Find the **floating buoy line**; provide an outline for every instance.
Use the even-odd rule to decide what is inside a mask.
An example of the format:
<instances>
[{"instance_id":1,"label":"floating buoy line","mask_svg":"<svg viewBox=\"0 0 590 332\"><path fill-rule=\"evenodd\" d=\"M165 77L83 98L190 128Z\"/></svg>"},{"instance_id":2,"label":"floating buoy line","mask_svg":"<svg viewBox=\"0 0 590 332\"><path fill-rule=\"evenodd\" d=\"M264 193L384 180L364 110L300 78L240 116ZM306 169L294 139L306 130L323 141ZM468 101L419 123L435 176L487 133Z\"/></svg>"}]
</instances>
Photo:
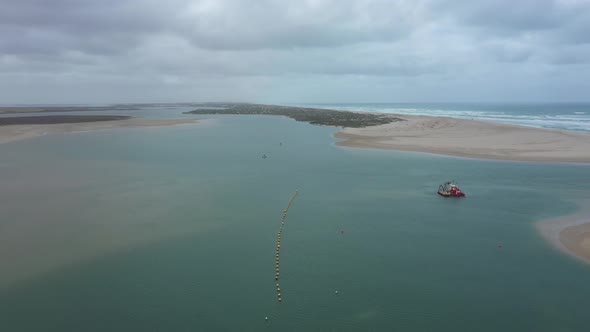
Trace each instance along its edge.
<instances>
[{"instance_id":1,"label":"floating buoy line","mask_svg":"<svg viewBox=\"0 0 590 332\"><path fill-rule=\"evenodd\" d=\"M281 290L279 281L280 273L279 269L280 257L280 253L282 234L283 228L288 212L288 211L299 192L296 190L289 203L286 209L284 209L282 215L281 220L281 224L278 233L277 238L277 242L275 256L275 280L276 284L277 298L278 302L282 302Z\"/></svg>"}]
</instances>

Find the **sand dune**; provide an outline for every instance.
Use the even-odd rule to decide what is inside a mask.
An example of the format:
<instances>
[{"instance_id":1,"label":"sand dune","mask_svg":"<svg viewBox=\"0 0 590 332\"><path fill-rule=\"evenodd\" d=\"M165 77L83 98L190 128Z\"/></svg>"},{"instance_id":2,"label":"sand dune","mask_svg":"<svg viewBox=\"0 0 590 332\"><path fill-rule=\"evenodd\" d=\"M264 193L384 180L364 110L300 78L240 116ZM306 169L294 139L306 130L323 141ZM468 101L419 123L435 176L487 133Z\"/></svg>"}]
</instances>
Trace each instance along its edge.
<instances>
[{"instance_id":1,"label":"sand dune","mask_svg":"<svg viewBox=\"0 0 590 332\"><path fill-rule=\"evenodd\" d=\"M377 126L361 128L346 128L333 136L344 140L336 144L340 146L363 148L374 148L424 152L447 155L488 159L552 162L590 162L590 134L586 133L525 127L498 123L439 117L396 115L394 116L407 120Z\"/></svg>"}]
</instances>

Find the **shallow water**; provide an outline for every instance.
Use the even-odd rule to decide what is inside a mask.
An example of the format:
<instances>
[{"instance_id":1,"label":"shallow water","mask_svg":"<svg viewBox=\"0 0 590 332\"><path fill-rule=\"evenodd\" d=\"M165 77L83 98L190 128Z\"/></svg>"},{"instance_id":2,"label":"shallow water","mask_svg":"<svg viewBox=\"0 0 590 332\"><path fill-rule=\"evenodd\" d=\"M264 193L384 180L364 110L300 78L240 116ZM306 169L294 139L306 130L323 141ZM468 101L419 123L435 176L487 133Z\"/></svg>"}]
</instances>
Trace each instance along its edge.
<instances>
[{"instance_id":1,"label":"shallow water","mask_svg":"<svg viewBox=\"0 0 590 332\"><path fill-rule=\"evenodd\" d=\"M339 331L378 330L427 331L585 331L590 300L590 267L556 251L537 234L533 222L575 211L574 197L589 197L590 166L479 161L391 151L345 149L334 146L333 128L313 126L278 117L250 116L217 116L205 125L112 130L47 136L0 146L0 201L0 261L3 273L0 277L0 331L212 331L216 330ZM283 233L281 253L281 285L284 303L277 304L274 281L274 249L281 213L296 189L300 192L290 210ZM447 179L457 179L469 198L461 200L443 199L434 193L439 184Z\"/></svg>"}]
</instances>

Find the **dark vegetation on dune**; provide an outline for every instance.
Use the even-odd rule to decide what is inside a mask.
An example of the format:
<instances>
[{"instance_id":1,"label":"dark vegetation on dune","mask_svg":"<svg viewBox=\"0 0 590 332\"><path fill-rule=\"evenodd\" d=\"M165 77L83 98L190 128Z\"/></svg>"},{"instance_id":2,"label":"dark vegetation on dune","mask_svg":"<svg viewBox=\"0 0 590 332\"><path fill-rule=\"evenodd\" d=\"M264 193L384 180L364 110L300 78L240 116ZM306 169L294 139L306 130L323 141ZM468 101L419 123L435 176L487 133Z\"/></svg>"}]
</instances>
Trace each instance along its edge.
<instances>
[{"instance_id":1,"label":"dark vegetation on dune","mask_svg":"<svg viewBox=\"0 0 590 332\"><path fill-rule=\"evenodd\" d=\"M347 127L358 128L379 125L404 120L391 115L383 114L362 113L324 109L271 105L249 104L217 103L206 103L206 104L197 105L202 108L187 112L184 114L195 114L202 115L211 114L234 115L273 115L286 116L297 121L307 122L311 124L341 127Z\"/></svg>"},{"instance_id":2,"label":"dark vegetation on dune","mask_svg":"<svg viewBox=\"0 0 590 332\"><path fill-rule=\"evenodd\" d=\"M77 123L122 120L129 119L129 116L100 115L58 115L54 116L44 116L4 117L0 118L0 126L11 125L21 125L44 124L54 124Z\"/></svg>"}]
</instances>

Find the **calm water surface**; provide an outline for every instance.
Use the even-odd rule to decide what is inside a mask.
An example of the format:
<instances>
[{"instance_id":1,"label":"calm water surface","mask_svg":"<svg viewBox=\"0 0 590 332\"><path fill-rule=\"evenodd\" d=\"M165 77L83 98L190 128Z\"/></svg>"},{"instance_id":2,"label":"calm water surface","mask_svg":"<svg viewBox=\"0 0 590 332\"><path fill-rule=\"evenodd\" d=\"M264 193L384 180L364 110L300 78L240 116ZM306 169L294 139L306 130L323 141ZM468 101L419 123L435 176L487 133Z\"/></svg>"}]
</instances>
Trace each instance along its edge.
<instances>
[{"instance_id":1,"label":"calm water surface","mask_svg":"<svg viewBox=\"0 0 590 332\"><path fill-rule=\"evenodd\" d=\"M574 197L589 197L590 168L586 166L477 161L389 151L342 149L333 145L333 128L313 126L282 118L247 116L218 116L203 125L117 130L49 136L0 146L0 265L0 331L454 331L587 331L590 298L590 267L552 249L535 231L534 221L575 212ZM274 279L274 250L281 212L297 188L300 194L291 209L284 229L281 254L281 285L284 303L276 302ZM447 179L458 179L469 198L462 200L443 199L434 193L439 184Z\"/></svg>"}]
</instances>

